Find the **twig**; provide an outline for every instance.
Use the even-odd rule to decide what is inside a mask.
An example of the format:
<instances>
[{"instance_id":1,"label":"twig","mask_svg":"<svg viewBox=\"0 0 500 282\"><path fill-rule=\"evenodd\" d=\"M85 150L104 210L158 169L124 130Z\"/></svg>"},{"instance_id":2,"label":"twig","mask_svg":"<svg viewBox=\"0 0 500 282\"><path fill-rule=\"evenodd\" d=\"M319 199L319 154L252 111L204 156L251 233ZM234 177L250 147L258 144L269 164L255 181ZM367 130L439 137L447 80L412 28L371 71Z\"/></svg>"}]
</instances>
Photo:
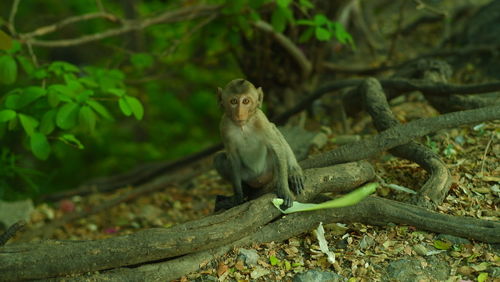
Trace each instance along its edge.
<instances>
[{"instance_id":1,"label":"twig","mask_svg":"<svg viewBox=\"0 0 500 282\"><path fill-rule=\"evenodd\" d=\"M18 232L26 227L26 221L24 220L19 220L8 228L3 234L0 234L0 247L4 245L10 239L15 236L17 232Z\"/></svg>"},{"instance_id":2,"label":"twig","mask_svg":"<svg viewBox=\"0 0 500 282\"><path fill-rule=\"evenodd\" d=\"M302 70L302 74L304 78L308 77L312 70L312 65L300 48L293 43L289 38L282 34L275 31L271 25L264 21L260 20L253 23L255 27L265 32L270 33L281 46L291 55L294 60L298 63Z\"/></svg>"},{"instance_id":3,"label":"twig","mask_svg":"<svg viewBox=\"0 0 500 282\"><path fill-rule=\"evenodd\" d=\"M16 34L15 23L14 24L15 17L17 13L18 8L20 1L21 0L14 0L13 2L9 16L8 26L9 30L11 33L11 35L15 35Z\"/></svg>"},{"instance_id":4,"label":"twig","mask_svg":"<svg viewBox=\"0 0 500 282\"><path fill-rule=\"evenodd\" d=\"M19 36L23 39L27 39L48 34L56 31L67 25L75 23L82 21L85 21L98 18L104 18L109 20L115 22L119 20L115 15L103 12L98 12L96 13L90 13L77 16L70 17L59 22L49 25L38 28L31 32L22 34Z\"/></svg>"},{"instance_id":5,"label":"twig","mask_svg":"<svg viewBox=\"0 0 500 282\"><path fill-rule=\"evenodd\" d=\"M492 134L490 140L489 140L485 149L484 152L482 159L481 170L481 175L483 175L485 162L487 153L489 149L491 144L494 137L494 134Z\"/></svg>"},{"instance_id":6,"label":"twig","mask_svg":"<svg viewBox=\"0 0 500 282\"><path fill-rule=\"evenodd\" d=\"M419 10L423 10L424 9L430 12L446 17L448 17L448 13L435 8L422 2L422 0L414 0L417 6L416 8Z\"/></svg>"},{"instance_id":7,"label":"twig","mask_svg":"<svg viewBox=\"0 0 500 282\"><path fill-rule=\"evenodd\" d=\"M30 43L34 46L51 47L66 47L78 45L100 40L132 31L137 30L141 30L152 25L160 23L167 23L185 20L186 16L191 16L191 18L201 17L206 15L210 15L214 12L220 9L221 5L201 5L197 6L193 6L172 11L167 11L157 16L140 20L124 20L122 26L118 28L110 29L104 32L81 36L77 38L56 40L37 40L23 33L20 37L25 41Z\"/></svg>"},{"instance_id":8,"label":"twig","mask_svg":"<svg viewBox=\"0 0 500 282\"><path fill-rule=\"evenodd\" d=\"M39 64L38 63L37 57L33 50L32 45L29 43L27 43L28 51L30 55L32 61L35 67L38 68Z\"/></svg>"}]
</instances>

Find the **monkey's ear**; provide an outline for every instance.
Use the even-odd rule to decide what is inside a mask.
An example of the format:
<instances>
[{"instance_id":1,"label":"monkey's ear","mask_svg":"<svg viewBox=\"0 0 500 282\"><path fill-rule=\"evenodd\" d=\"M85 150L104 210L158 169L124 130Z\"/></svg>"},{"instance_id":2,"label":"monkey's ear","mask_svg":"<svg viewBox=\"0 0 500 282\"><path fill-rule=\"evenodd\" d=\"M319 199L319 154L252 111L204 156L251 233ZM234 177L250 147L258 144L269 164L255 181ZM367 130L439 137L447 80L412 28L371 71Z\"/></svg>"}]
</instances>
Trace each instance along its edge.
<instances>
[{"instance_id":1,"label":"monkey's ear","mask_svg":"<svg viewBox=\"0 0 500 282\"><path fill-rule=\"evenodd\" d=\"M263 91L261 87L259 87L258 89L257 87L258 98L258 102L257 104L259 108L262 106L263 100Z\"/></svg>"},{"instance_id":2,"label":"monkey's ear","mask_svg":"<svg viewBox=\"0 0 500 282\"><path fill-rule=\"evenodd\" d=\"M217 101L219 105L220 106L222 107L223 106L222 99L222 93L223 91L221 87L217 87Z\"/></svg>"}]
</instances>

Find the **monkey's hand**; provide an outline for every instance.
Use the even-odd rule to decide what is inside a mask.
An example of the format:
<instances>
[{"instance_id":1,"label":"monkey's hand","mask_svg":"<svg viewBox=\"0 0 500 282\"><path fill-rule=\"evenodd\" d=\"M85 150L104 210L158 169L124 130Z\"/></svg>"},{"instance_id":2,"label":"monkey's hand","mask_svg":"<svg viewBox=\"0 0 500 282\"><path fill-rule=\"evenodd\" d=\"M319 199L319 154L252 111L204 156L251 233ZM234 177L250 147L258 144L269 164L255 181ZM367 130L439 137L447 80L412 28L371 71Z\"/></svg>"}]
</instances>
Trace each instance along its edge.
<instances>
[{"instance_id":1,"label":"monkey's hand","mask_svg":"<svg viewBox=\"0 0 500 282\"><path fill-rule=\"evenodd\" d=\"M277 187L276 192L278 198L282 198L284 200L282 205L281 206L281 207L283 210L291 207L293 203L293 196L286 184L288 183L282 183L284 184L277 183Z\"/></svg>"},{"instance_id":2,"label":"monkey's hand","mask_svg":"<svg viewBox=\"0 0 500 282\"><path fill-rule=\"evenodd\" d=\"M304 175L302 169L299 167L292 167L289 172L288 180L289 186L293 192L297 195L298 195L303 192L304 188Z\"/></svg>"}]
</instances>

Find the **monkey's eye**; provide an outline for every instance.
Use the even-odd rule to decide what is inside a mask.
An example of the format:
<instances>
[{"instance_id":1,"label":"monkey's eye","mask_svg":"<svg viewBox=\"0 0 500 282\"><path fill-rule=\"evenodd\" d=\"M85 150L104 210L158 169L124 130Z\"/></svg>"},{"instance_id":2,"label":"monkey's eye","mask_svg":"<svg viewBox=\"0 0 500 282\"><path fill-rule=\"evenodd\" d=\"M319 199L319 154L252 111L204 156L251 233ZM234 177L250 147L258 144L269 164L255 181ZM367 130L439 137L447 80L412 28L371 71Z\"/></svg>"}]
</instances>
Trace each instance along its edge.
<instances>
[{"instance_id":1,"label":"monkey's eye","mask_svg":"<svg viewBox=\"0 0 500 282\"><path fill-rule=\"evenodd\" d=\"M242 102L244 103L242 104L246 104L245 105L250 103L250 100L248 98L244 98Z\"/></svg>"},{"instance_id":2,"label":"monkey's eye","mask_svg":"<svg viewBox=\"0 0 500 282\"><path fill-rule=\"evenodd\" d=\"M233 98L235 99L231 99L230 102L230 103L234 105L238 103L237 99Z\"/></svg>"}]
</instances>

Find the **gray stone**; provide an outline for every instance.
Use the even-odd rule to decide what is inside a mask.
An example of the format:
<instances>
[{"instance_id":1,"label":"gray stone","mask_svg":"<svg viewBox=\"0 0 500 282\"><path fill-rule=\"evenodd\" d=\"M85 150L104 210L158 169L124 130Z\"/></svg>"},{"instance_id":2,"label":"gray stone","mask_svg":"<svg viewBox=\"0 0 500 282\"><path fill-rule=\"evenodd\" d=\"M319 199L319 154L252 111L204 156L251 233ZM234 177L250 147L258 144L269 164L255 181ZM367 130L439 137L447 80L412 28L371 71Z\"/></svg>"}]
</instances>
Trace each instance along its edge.
<instances>
[{"instance_id":1,"label":"gray stone","mask_svg":"<svg viewBox=\"0 0 500 282\"><path fill-rule=\"evenodd\" d=\"M10 202L0 201L0 225L2 225L6 228L10 226L16 222L20 220L24 220L29 223L31 212L32 214L33 208L33 204L30 198L22 201Z\"/></svg>"},{"instance_id":2,"label":"gray stone","mask_svg":"<svg viewBox=\"0 0 500 282\"><path fill-rule=\"evenodd\" d=\"M248 266L256 266L259 258L259 256L256 250L240 248L239 250L239 254L238 258L244 262Z\"/></svg>"},{"instance_id":3,"label":"gray stone","mask_svg":"<svg viewBox=\"0 0 500 282\"><path fill-rule=\"evenodd\" d=\"M385 275L383 280L390 281L412 282L415 281L444 281L448 279L450 271L449 266L444 262L435 257L429 257L427 260L427 266L422 268L421 261L413 258L397 260L390 263L385 270Z\"/></svg>"},{"instance_id":4,"label":"gray stone","mask_svg":"<svg viewBox=\"0 0 500 282\"><path fill-rule=\"evenodd\" d=\"M256 279L266 275L270 274L270 271L262 267L258 266L250 273L250 277L253 279Z\"/></svg>"},{"instance_id":5,"label":"gray stone","mask_svg":"<svg viewBox=\"0 0 500 282\"><path fill-rule=\"evenodd\" d=\"M314 270L308 270L308 271L295 275L293 279L293 282L314 282L321 281L336 282L347 281L347 279L333 272L322 271Z\"/></svg>"},{"instance_id":6,"label":"gray stone","mask_svg":"<svg viewBox=\"0 0 500 282\"><path fill-rule=\"evenodd\" d=\"M359 244L359 247L362 249L366 249L370 247L375 243L374 239L370 237L365 235L362 239Z\"/></svg>"}]
</instances>

